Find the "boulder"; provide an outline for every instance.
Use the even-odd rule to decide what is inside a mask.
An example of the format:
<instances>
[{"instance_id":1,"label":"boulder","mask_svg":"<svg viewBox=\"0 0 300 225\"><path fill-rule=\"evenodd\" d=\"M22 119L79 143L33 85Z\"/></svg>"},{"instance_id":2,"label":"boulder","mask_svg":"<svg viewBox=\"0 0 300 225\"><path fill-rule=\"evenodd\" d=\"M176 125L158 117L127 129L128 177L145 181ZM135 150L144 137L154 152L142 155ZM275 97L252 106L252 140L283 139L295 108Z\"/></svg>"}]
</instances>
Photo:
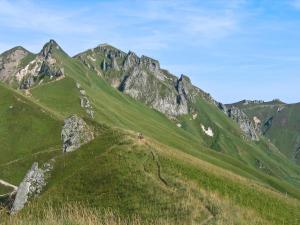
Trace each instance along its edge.
<instances>
[{"instance_id":1,"label":"boulder","mask_svg":"<svg viewBox=\"0 0 300 225\"><path fill-rule=\"evenodd\" d=\"M77 149L84 144L89 142L94 139L94 135L92 131L83 119L75 115L74 115L70 117L69 117L64 120L64 124L63 128L61 132L61 136L63 144L63 149L62 147L63 152L69 152L73 151Z\"/></svg>"},{"instance_id":2,"label":"boulder","mask_svg":"<svg viewBox=\"0 0 300 225\"><path fill-rule=\"evenodd\" d=\"M10 212L11 214L15 214L23 208L30 198L34 197L39 194L40 194L43 188L46 184L46 173L50 172L53 168L52 164L53 160L49 162L44 164L42 168L39 168L38 164L37 162L33 163L32 167L31 168L27 173L25 177L19 186L11 209Z\"/></svg>"}]
</instances>

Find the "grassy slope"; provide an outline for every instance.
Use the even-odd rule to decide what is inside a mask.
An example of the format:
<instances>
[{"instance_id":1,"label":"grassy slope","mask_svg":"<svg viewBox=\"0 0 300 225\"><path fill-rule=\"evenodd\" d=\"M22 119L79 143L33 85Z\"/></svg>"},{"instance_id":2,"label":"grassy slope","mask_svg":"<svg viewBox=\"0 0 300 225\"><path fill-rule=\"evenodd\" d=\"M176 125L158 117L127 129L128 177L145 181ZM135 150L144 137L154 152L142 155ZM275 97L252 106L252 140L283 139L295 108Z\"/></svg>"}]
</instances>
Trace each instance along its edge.
<instances>
[{"instance_id":1,"label":"grassy slope","mask_svg":"<svg viewBox=\"0 0 300 225\"><path fill-rule=\"evenodd\" d=\"M50 154L56 150L60 149L60 131L62 123L46 111L19 94L7 88L0 84L0 96L1 100L0 107L0 143L1 147L0 170L0 178L12 183L18 184L32 163L32 161L37 159L43 155Z\"/></svg>"},{"instance_id":2,"label":"grassy slope","mask_svg":"<svg viewBox=\"0 0 300 225\"><path fill-rule=\"evenodd\" d=\"M279 180L253 168L249 155L243 156L249 151L262 154L256 145L242 141L239 136L239 129L227 118L206 102L199 100L198 106L201 113L200 121L186 125L183 129L178 128L163 115L121 94L109 86L98 76L81 65L77 60L71 59L62 53L58 52L59 58L63 63L67 78L37 87L32 90L34 104L28 102L37 111L41 110L37 105L46 110L45 117L50 125L43 129L44 133L49 133L49 127L53 126L59 130L52 133L55 137L47 139L54 147L58 143L62 117L75 113L86 116L80 107L79 92L76 88L75 81L79 82L86 91L96 111L96 122L144 133L151 138L149 142L142 145L131 141L122 141L122 134L107 128L97 139L80 150L63 157L58 151L58 145L54 152L36 156L30 155L25 161L18 161L2 168L5 173L9 173L8 177L21 180L15 168L20 168L23 174L33 159L40 160L57 156L55 169L47 189L38 202L42 204L50 200L56 205L64 201L81 202L92 207L106 208L111 207L122 215L132 215L138 213L145 219L152 220L160 216L170 217L171 221L183 222L188 219L193 219L198 222L212 214L220 221L228 219L233 223L247 224L256 222L251 218L259 218L257 224L264 224L263 220L271 221L275 224L284 224L283 220L289 224L297 224L299 202L287 198L271 190L275 189L300 199L300 193L292 185ZM199 132L198 122L213 126L218 138L212 141ZM297 167L286 165L282 173L291 174L297 178ZM162 169L162 176L168 184L166 185L158 173L157 161ZM279 154L277 159L285 159ZM36 137L35 129L31 134ZM49 112L56 117L51 118ZM251 181L241 177L251 178ZM215 149L213 152L208 147ZM239 214L236 218L232 215ZM227 141L234 137L231 142Z\"/></svg>"},{"instance_id":3,"label":"grassy slope","mask_svg":"<svg viewBox=\"0 0 300 225\"><path fill-rule=\"evenodd\" d=\"M283 156L272 146L265 140L263 140L257 145L247 142L241 140L242 138L240 130L237 125L221 112L217 110L215 106L200 98L199 97L197 104L192 108L195 108L199 115L196 120L191 120L191 115L185 116L179 119L183 129L197 137L202 143L200 144L223 153L226 153L240 160L247 165L254 167L258 167L256 163L258 159L264 166L263 172L289 181L294 180L292 182L299 185L300 180L294 177L299 176L299 168L295 167L285 160L282 160ZM89 63L98 70L101 71L101 67L99 66L103 60L104 55L101 51L99 54L89 50L80 55ZM213 139L204 134L201 128L200 124L204 124L206 128L209 126L213 128L215 135ZM114 72L120 74L123 73L114 70L109 70L101 73L107 76L113 76ZM96 60L94 61L89 59L86 55L92 55ZM132 127L130 123L125 127ZM106 80L110 80L106 76ZM165 138L161 141L165 141ZM136 126L134 128L136 131Z\"/></svg>"},{"instance_id":4,"label":"grassy slope","mask_svg":"<svg viewBox=\"0 0 300 225\"><path fill-rule=\"evenodd\" d=\"M50 182L41 198L38 199L34 206L36 216L44 209L39 204L45 205L46 202L55 208L59 208L66 203L84 205L89 208L96 208L101 211L111 207L118 216L124 217L137 215L144 221L154 221L158 218L171 224L186 224L199 223L212 215L216 224L296 224L300 218L299 211L299 202L279 194L255 182L238 176L177 150L161 144L152 139L138 140L136 135L130 134L108 128L103 128L100 136L80 149L65 156L60 155L56 159L55 167Z\"/></svg>"},{"instance_id":5,"label":"grassy slope","mask_svg":"<svg viewBox=\"0 0 300 225\"><path fill-rule=\"evenodd\" d=\"M243 109L245 113L252 117L256 116L263 122L272 116L273 116L273 122L271 128L265 133L266 137L270 139L280 150L284 154L289 158L297 162L300 162L300 158L295 160L294 156L295 154L295 150L300 147L300 113L300 104L293 104L287 105L277 102L266 102L268 103L256 104L251 104L245 105L239 104L238 106ZM278 112L278 108L283 107L285 108Z\"/></svg>"},{"instance_id":6,"label":"grassy slope","mask_svg":"<svg viewBox=\"0 0 300 225\"><path fill-rule=\"evenodd\" d=\"M263 173L253 169L254 159L254 155L258 154L271 167L273 174L280 178L289 179L292 175L295 179L299 179L299 168L288 163L283 156L269 149L269 155L275 155L271 161L268 156L261 151L258 146L242 141L240 137L240 132L236 125L212 105L200 99L198 107L202 120L206 123L209 121L220 128L220 140L216 140L214 145L219 145L220 153L210 150L206 147L213 147L206 141L209 137L202 135L195 135L177 127L172 123L162 114L149 109L143 105L120 93L111 87L94 73L89 70L76 60L70 58L62 52L57 52L59 60L63 62L67 80L56 82L51 84L38 87L32 90L32 94L48 107L54 107L60 113L66 115L78 111L72 103L77 100L79 105L78 91L75 87L75 81L80 83L87 93L96 111L96 121L110 125L141 132L163 143L187 152L197 157L201 157L234 172L266 182L275 186L281 190L286 190L296 196L299 196L299 192L288 184L283 181L277 181ZM279 159L286 165L282 167L275 161ZM60 102L64 107L57 109L56 102ZM61 101L62 95L67 101ZM69 107L74 109L68 111ZM43 94L46 98L42 98ZM223 152L227 153L225 156ZM62 84L68 84L68 86Z\"/></svg>"}]
</instances>

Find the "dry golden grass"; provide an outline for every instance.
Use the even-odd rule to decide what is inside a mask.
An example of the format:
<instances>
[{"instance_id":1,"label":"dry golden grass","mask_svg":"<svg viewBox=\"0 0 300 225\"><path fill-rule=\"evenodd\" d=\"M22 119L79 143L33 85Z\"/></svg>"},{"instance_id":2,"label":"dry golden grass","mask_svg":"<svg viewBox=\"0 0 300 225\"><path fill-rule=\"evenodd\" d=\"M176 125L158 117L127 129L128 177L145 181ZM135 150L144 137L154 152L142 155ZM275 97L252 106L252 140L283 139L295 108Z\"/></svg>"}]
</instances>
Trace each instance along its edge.
<instances>
[{"instance_id":1,"label":"dry golden grass","mask_svg":"<svg viewBox=\"0 0 300 225\"><path fill-rule=\"evenodd\" d=\"M17 215L11 216L5 215L3 210L1 217L0 224L7 225L125 225L129 224L136 225L141 225L141 220L137 217L129 218L131 219L122 218L117 215L111 210L107 210L103 212L98 211L94 209L84 207L78 204L67 204L63 206L58 209L48 205L38 209L33 205L31 204L28 210L23 211Z\"/></svg>"}]
</instances>

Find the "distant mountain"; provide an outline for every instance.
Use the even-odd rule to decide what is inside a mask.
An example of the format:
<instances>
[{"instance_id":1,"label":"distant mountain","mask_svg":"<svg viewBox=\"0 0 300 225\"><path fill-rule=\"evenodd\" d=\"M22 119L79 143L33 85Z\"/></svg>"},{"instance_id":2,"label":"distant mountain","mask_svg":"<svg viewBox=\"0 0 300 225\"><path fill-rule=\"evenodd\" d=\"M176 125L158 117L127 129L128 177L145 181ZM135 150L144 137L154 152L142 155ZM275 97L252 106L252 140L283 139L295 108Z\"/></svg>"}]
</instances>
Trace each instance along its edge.
<instances>
[{"instance_id":1,"label":"distant mountain","mask_svg":"<svg viewBox=\"0 0 300 225\"><path fill-rule=\"evenodd\" d=\"M114 220L129 224L138 221L142 224L293 224L298 225L300 201L300 167L290 160L266 137L272 129L260 129L258 121L262 119L258 114L256 120L239 104L227 106L214 100L210 95L192 84L189 78L183 75L178 78L160 67L159 61L146 56L139 57L133 52L126 53L107 44L101 45L70 58L54 40L49 40L38 54L32 54L19 46L0 55L1 63L0 106L0 203L12 214L19 214L14 217L0 211L4 224L10 224L13 218L23 223L47 224L50 214L54 224L78 224L79 220L98 221L99 217L107 215L106 221Z\"/></svg>"},{"instance_id":2,"label":"distant mountain","mask_svg":"<svg viewBox=\"0 0 300 225\"><path fill-rule=\"evenodd\" d=\"M233 104L235 106L239 108L246 113L248 117L252 119L256 126L264 136L268 138L279 148L281 152L285 154L288 158L297 163L300 163L300 103L294 104L287 104L277 99L269 102L257 101L243 101Z\"/></svg>"}]
</instances>

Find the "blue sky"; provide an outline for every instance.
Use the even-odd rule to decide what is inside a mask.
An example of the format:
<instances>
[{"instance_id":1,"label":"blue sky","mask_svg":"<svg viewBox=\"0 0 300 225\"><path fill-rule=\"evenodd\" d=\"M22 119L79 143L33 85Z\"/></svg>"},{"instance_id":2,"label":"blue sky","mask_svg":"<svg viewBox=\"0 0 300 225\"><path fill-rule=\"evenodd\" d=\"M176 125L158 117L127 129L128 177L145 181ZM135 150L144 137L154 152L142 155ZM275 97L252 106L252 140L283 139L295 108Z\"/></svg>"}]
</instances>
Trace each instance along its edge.
<instances>
[{"instance_id":1,"label":"blue sky","mask_svg":"<svg viewBox=\"0 0 300 225\"><path fill-rule=\"evenodd\" d=\"M300 102L300 0L190 0L155 0L151 1L141 0L68 1L0 0L0 53L17 45L21 45L33 52L38 52L44 43L50 39L55 39L68 54L72 55L102 43L108 43L125 51L132 50L139 54L147 55L160 61L162 67L177 75L185 74L191 77L193 83L197 86L212 94L217 100L227 103L245 99L254 99L271 100L277 97L289 103Z\"/></svg>"}]
</instances>

